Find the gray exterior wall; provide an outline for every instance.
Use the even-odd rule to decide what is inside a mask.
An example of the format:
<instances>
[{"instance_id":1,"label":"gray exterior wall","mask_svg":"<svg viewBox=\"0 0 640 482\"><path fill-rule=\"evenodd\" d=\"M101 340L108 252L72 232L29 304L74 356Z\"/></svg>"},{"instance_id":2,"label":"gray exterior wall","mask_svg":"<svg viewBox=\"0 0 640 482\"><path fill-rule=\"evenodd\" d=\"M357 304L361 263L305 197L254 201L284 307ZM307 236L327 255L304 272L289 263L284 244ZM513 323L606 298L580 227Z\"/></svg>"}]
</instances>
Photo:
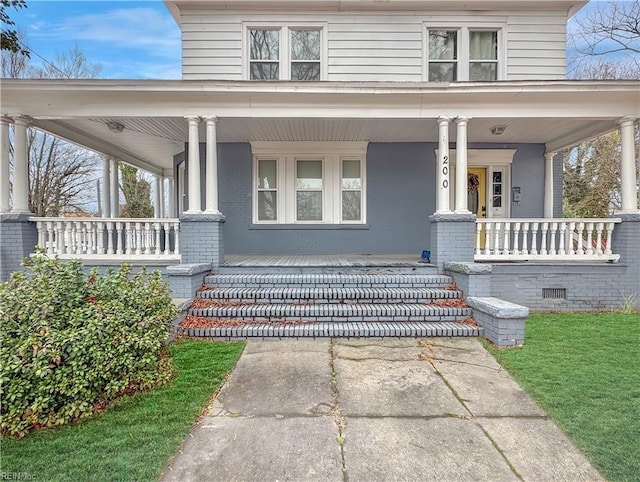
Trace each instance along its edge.
<instances>
[{"instance_id":1,"label":"gray exterior wall","mask_svg":"<svg viewBox=\"0 0 640 482\"><path fill-rule=\"evenodd\" d=\"M0 281L6 281L10 279L11 273L22 269L21 263L22 259L33 253L38 241L37 236L36 224L27 220L32 214L19 214L5 213L0 215Z\"/></svg>"},{"instance_id":2,"label":"gray exterior wall","mask_svg":"<svg viewBox=\"0 0 640 482\"><path fill-rule=\"evenodd\" d=\"M252 160L250 143L218 143L219 180L219 209L225 217L225 245L227 254L258 254L417 253L430 248L430 224L428 218L435 212L435 193L434 188L436 143L370 143L367 152L367 225L252 225ZM469 144L469 149L517 149L512 166L512 186L521 186L521 201L511 205L511 217L542 217L544 201L544 146L539 144ZM202 198L204 204L204 145L201 144ZM183 153L173 159L176 166L184 157Z\"/></svg>"},{"instance_id":3,"label":"gray exterior wall","mask_svg":"<svg viewBox=\"0 0 640 482\"><path fill-rule=\"evenodd\" d=\"M596 311L623 308L625 296L638 295L624 282L631 275L629 266L622 264L533 264L523 263L501 264L497 263L492 265L491 286L491 296L529 307L532 311ZM543 299L542 288L566 288L566 299Z\"/></svg>"}]
</instances>

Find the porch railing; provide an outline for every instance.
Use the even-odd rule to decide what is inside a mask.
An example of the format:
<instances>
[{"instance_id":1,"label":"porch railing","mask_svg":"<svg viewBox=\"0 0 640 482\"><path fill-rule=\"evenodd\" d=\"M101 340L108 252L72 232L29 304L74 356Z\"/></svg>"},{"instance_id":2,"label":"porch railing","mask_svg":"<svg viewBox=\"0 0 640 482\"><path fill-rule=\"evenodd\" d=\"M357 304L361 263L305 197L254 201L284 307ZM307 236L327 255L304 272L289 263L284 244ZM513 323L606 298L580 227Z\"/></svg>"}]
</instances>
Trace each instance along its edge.
<instances>
[{"instance_id":1,"label":"porch railing","mask_svg":"<svg viewBox=\"0 0 640 482\"><path fill-rule=\"evenodd\" d=\"M548 260L597 260L618 262L620 254L612 253L611 244L615 224L622 221L618 218L553 219L549 218L494 218L492 219L476 219L475 246L475 261Z\"/></svg>"},{"instance_id":2,"label":"porch railing","mask_svg":"<svg viewBox=\"0 0 640 482\"><path fill-rule=\"evenodd\" d=\"M57 255L63 259L77 259L96 262L108 260L119 261L159 261L180 260L179 233L179 220L162 218L155 219L113 218L76 218L62 217L52 218L34 217L30 220L36 223L38 234L38 245L45 249L48 255Z\"/></svg>"}]
</instances>

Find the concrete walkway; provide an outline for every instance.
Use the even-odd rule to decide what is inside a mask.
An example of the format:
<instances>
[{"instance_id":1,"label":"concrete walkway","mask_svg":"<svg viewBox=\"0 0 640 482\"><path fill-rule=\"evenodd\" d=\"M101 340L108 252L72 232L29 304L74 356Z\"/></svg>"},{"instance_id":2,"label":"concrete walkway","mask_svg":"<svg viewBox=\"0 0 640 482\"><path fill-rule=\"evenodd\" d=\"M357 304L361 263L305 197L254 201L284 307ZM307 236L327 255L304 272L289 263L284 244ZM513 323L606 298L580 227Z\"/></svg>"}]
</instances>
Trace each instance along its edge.
<instances>
[{"instance_id":1,"label":"concrete walkway","mask_svg":"<svg viewBox=\"0 0 640 482\"><path fill-rule=\"evenodd\" d=\"M208 413L194 429L165 471L162 481L364 481L455 481L476 480L499 481L581 481L602 480L601 476L475 339L437 339L417 340L317 340L248 342L242 357Z\"/></svg>"}]
</instances>

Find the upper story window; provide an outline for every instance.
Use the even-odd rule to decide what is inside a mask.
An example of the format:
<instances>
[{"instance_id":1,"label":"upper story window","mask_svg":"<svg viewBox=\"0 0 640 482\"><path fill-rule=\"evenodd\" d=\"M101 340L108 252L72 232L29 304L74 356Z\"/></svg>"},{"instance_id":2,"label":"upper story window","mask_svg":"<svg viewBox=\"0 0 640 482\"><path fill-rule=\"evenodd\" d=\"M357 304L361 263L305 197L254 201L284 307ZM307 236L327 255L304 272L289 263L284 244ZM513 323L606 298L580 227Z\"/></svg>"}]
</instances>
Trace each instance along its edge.
<instances>
[{"instance_id":1,"label":"upper story window","mask_svg":"<svg viewBox=\"0 0 640 482\"><path fill-rule=\"evenodd\" d=\"M321 80L323 75L323 32L322 27L269 26L269 27L247 27L248 55L248 73L247 77L251 80L279 80L314 81Z\"/></svg>"},{"instance_id":2,"label":"upper story window","mask_svg":"<svg viewBox=\"0 0 640 482\"><path fill-rule=\"evenodd\" d=\"M466 81L492 81L499 80L501 76L500 39L502 31L498 28L474 29L467 27L451 28L427 27L426 45L426 69L425 76L428 81L437 82Z\"/></svg>"}]
</instances>

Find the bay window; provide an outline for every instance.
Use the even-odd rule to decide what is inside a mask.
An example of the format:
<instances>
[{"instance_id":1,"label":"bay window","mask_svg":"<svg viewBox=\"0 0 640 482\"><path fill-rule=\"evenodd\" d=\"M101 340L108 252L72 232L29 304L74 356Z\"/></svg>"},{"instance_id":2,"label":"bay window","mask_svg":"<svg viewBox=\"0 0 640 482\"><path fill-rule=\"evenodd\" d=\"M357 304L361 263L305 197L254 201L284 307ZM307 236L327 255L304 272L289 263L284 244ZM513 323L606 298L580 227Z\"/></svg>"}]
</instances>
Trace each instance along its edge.
<instances>
[{"instance_id":1,"label":"bay window","mask_svg":"<svg viewBox=\"0 0 640 482\"><path fill-rule=\"evenodd\" d=\"M327 143L253 142L252 147L254 158L253 222L257 224L362 224L366 223L365 188L365 164L366 142Z\"/></svg>"}]
</instances>

